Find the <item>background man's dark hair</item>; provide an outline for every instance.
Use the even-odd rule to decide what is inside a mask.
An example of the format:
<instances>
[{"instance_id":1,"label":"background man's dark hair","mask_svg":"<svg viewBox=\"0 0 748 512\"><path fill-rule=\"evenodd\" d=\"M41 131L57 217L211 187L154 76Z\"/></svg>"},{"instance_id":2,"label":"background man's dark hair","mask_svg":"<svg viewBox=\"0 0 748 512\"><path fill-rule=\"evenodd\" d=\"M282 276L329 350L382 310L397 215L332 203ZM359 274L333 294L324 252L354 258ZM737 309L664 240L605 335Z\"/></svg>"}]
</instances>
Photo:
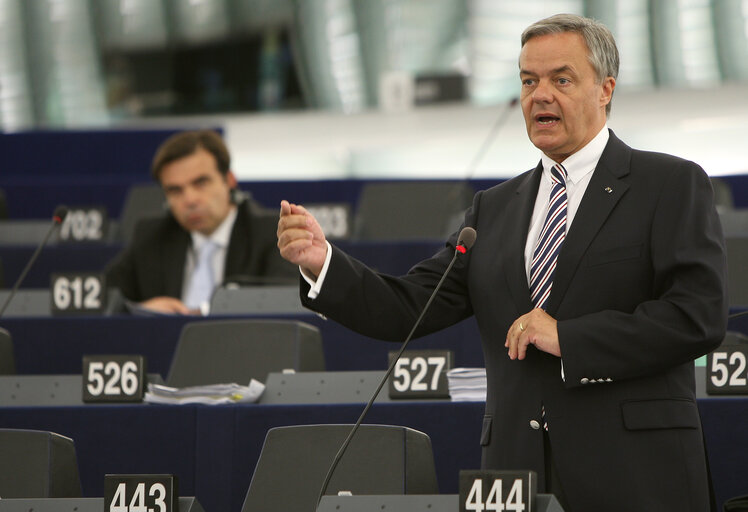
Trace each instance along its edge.
<instances>
[{"instance_id":1,"label":"background man's dark hair","mask_svg":"<svg viewBox=\"0 0 748 512\"><path fill-rule=\"evenodd\" d=\"M213 155L217 164L218 171L224 176L230 171L230 154L222 138L217 132L210 130L199 130L182 132L171 136L162 143L155 155L151 167L151 175L155 181L160 182L160 175L163 167L174 161L181 159L192 154L201 147Z\"/></svg>"}]
</instances>

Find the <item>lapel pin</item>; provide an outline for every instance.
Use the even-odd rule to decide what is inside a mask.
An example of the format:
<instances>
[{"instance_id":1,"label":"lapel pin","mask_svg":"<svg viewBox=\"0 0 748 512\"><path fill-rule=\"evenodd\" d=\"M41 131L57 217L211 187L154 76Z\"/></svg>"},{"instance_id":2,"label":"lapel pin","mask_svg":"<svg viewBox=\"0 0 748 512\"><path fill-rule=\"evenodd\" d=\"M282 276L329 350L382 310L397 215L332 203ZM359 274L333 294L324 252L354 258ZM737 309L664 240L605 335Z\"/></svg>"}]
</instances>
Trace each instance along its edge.
<instances>
[{"instance_id":1,"label":"lapel pin","mask_svg":"<svg viewBox=\"0 0 748 512\"><path fill-rule=\"evenodd\" d=\"M604 190L609 194L611 194L613 191L611 187L606 187Z\"/></svg>"}]
</instances>

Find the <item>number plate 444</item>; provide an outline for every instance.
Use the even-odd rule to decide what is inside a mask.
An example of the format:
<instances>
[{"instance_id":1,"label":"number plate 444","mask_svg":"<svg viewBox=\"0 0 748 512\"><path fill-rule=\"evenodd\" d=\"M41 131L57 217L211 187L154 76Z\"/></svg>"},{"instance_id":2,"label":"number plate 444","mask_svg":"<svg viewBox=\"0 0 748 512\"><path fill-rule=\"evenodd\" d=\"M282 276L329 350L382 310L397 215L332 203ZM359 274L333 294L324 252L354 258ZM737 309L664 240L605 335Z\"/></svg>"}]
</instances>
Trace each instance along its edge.
<instances>
[{"instance_id":1,"label":"number plate 444","mask_svg":"<svg viewBox=\"0 0 748 512\"><path fill-rule=\"evenodd\" d=\"M459 494L460 512L534 512L536 508L537 486L537 474L533 471L461 470L459 476Z\"/></svg>"}]
</instances>

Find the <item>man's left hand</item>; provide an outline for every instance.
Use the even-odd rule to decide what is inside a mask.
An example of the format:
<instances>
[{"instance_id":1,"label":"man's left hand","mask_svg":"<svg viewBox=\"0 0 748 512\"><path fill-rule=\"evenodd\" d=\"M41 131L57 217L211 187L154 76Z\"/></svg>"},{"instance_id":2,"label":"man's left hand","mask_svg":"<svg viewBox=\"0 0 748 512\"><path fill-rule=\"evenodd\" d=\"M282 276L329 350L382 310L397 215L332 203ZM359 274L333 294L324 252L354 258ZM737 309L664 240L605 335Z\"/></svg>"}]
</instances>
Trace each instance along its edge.
<instances>
[{"instance_id":1,"label":"man's left hand","mask_svg":"<svg viewBox=\"0 0 748 512\"><path fill-rule=\"evenodd\" d=\"M543 310L537 308L516 319L509 329L504 346L508 348L508 354L511 360L517 359L521 360L525 358L528 345L532 344L540 350L559 357L561 356L560 346L558 338L557 321Z\"/></svg>"}]
</instances>

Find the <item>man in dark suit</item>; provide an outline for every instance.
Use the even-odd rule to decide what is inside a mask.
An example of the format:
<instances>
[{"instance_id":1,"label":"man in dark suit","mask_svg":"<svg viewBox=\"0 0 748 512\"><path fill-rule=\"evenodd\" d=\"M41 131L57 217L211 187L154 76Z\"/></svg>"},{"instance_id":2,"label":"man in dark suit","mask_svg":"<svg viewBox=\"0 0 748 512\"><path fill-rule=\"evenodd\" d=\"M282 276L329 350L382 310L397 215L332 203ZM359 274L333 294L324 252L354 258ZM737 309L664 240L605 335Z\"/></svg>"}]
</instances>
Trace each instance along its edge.
<instances>
[{"instance_id":1,"label":"man in dark suit","mask_svg":"<svg viewBox=\"0 0 748 512\"><path fill-rule=\"evenodd\" d=\"M416 334L423 335L475 315L480 329L487 371L487 399L481 439L483 467L493 469L532 469L539 474L539 490L556 494L568 512L703 511L710 509L708 471L694 388L693 360L718 346L726 330L725 249L708 177L698 165L672 156L633 150L607 129L607 117L618 71L618 53L610 30L593 20L571 15L558 15L532 24L523 34L520 58L521 102L529 139L543 152L536 168L476 195L463 223L477 230L477 241L467 254L460 256ZM300 206L283 201L278 229L278 245L282 255L302 268L302 299L307 306L367 335L392 340L404 339L454 254L457 234L449 239L446 248L399 278L377 274L327 243L317 222Z\"/></svg>"},{"instance_id":2,"label":"man in dark suit","mask_svg":"<svg viewBox=\"0 0 748 512\"><path fill-rule=\"evenodd\" d=\"M107 269L107 281L110 286L118 287L126 298L149 310L167 313L187 314L204 312L213 289L226 279L268 281L294 278L296 270L279 256L275 246L276 215L262 208L250 199L242 197L237 188L237 181L230 169L230 155L220 136L214 131L181 132L166 140L156 153L152 166L152 177L162 186L170 211L163 217L141 221L138 225L132 242ZM201 259L202 249L207 250L205 258Z\"/></svg>"}]
</instances>

